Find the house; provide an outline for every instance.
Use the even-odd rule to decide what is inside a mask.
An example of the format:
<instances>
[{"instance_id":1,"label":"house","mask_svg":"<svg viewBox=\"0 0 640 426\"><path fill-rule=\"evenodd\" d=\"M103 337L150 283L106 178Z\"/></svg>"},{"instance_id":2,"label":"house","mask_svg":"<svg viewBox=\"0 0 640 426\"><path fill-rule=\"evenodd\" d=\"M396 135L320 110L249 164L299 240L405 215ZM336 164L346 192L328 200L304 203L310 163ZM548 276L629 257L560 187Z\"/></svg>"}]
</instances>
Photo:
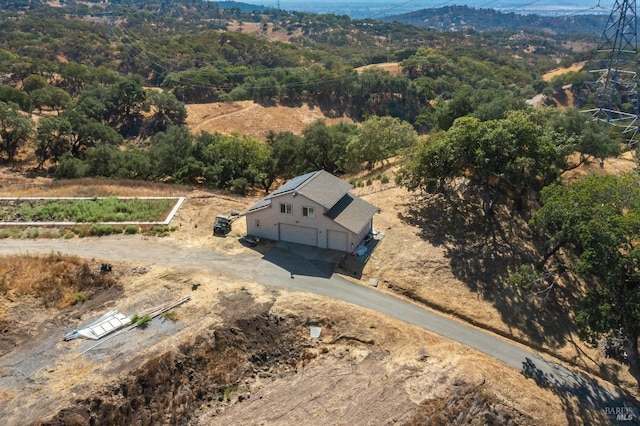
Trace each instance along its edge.
<instances>
[{"instance_id":1,"label":"house","mask_svg":"<svg viewBox=\"0 0 640 426\"><path fill-rule=\"evenodd\" d=\"M252 206L245 213L247 224L247 233L262 238L280 241L284 241L349 252L353 251L372 230L373 215L379 211L377 207L349 193L351 185L325 171L321 170L296 177Z\"/></svg>"}]
</instances>

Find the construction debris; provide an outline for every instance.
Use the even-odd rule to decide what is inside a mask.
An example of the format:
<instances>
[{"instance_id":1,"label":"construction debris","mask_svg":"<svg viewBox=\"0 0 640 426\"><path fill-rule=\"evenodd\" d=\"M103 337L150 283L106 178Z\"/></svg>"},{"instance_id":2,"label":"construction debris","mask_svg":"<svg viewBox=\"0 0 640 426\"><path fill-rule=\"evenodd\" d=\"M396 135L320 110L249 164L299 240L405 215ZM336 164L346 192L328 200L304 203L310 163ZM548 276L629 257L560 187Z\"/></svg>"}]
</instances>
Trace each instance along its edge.
<instances>
[{"instance_id":1,"label":"construction debris","mask_svg":"<svg viewBox=\"0 0 640 426\"><path fill-rule=\"evenodd\" d=\"M149 272L150 268L142 266L138 267L136 267L131 270L130 273L131 274L145 274Z\"/></svg>"},{"instance_id":2,"label":"construction debris","mask_svg":"<svg viewBox=\"0 0 640 426\"><path fill-rule=\"evenodd\" d=\"M131 323L131 318L117 311L112 310L95 321L77 330L74 330L68 333L64 336L64 340L67 341L83 337L88 339L97 340Z\"/></svg>"},{"instance_id":3,"label":"construction debris","mask_svg":"<svg viewBox=\"0 0 640 426\"><path fill-rule=\"evenodd\" d=\"M146 322L190 300L189 295L176 301L166 302L158 306L141 311L131 316L127 316L115 310L110 311L98 319L79 329L71 331L64 336L65 341L81 338L96 340L100 339L124 327L129 326L126 330L129 330L137 326L142 324L141 319L144 318Z\"/></svg>"}]
</instances>

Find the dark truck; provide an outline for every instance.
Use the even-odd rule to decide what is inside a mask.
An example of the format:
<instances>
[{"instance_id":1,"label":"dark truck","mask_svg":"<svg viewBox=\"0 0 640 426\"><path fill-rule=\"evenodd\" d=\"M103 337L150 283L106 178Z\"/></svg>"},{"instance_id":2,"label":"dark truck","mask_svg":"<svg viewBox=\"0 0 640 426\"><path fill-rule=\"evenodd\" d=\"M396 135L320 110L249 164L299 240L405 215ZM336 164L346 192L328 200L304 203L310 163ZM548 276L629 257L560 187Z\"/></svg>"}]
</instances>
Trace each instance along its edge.
<instances>
[{"instance_id":1,"label":"dark truck","mask_svg":"<svg viewBox=\"0 0 640 426\"><path fill-rule=\"evenodd\" d=\"M227 235L231 230L232 218L228 216L224 215L216 215L216 221L213 226L213 235Z\"/></svg>"}]
</instances>

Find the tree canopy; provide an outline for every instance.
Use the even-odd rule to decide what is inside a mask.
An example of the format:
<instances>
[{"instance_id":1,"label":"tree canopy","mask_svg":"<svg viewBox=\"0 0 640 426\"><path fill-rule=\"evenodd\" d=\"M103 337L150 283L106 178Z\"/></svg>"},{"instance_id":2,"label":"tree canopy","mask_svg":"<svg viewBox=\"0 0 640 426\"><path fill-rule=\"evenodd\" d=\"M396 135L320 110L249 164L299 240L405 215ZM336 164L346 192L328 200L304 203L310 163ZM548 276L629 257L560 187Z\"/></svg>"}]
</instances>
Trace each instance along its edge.
<instances>
[{"instance_id":1,"label":"tree canopy","mask_svg":"<svg viewBox=\"0 0 640 426\"><path fill-rule=\"evenodd\" d=\"M609 157L619 152L619 143L608 137L604 128L588 121L588 117L574 111L565 112L549 109L528 109L508 112L504 118L485 121L469 116L458 118L448 130L434 133L410 152L398 175L398 181L410 190L419 189L428 192L440 192L448 190L456 179L464 178L479 189L484 214L490 214L501 199L512 200L514 210L521 210L529 197L536 198L541 188L554 182L562 173L592 159ZM579 159L576 163L570 162L575 153Z\"/></svg>"},{"instance_id":2,"label":"tree canopy","mask_svg":"<svg viewBox=\"0 0 640 426\"><path fill-rule=\"evenodd\" d=\"M359 164L365 162L367 169L372 169L377 163L387 159L397 154L400 149L411 147L417 144L419 139L417 132L409 123L387 116L382 117L372 116L363 122L358 128L356 133L349 141L346 148L347 161L352 164Z\"/></svg>"},{"instance_id":3,"label":"tree canopy","mask_svg":"<svg viewBox=\"0 0 640 426\"><path fill-rule=\"evenodd\" d=\"M626 353L631 366L638 371L638 342L640 331L640 178L635 174L618 177L611 175L589 175L568 185L555 184L542 189L542 207L534 213L529 225L534 231L548 239L549 244L546 259L561 248L570 247L576 252L577 258L566 266L587 279L586 293L582 299L576 318L582 338L593 344L597 344L601 338L612 339L623 339L626 344Z\"/></svg>"},{"instance_id":4,"label":"tree canopy","mask_svg":"<svg viewBox=\"0 0 640 426\"><path fill-rule=\"evenodd\" d=\"M456 178L465 178L479 188L484 214L490 214L502 195L513 201L516 209L522 208L522 203L530 191L535 191L555 180L559 174L559 166L562 158L552 140L544 136L544 127L533 120L530 114L520 111L508 113L507 118L483 122L473 117L465 117L457 119L448 131L436 133L419 145L408 157L398 176L398 181L410 190L420 189L429 192L445 191Z\"/></svg>"},{"instance_id":5,"label":"tree canopy","mask_svg":"<svg viewBox=\"0 0 640 426\"><path fill-rule=\"evenodd\" d=\"M13 103L7 103L0 101L0 152L4 152L7 156L8 161L12 162L19 148L29 141L33 133L35 126L33 120L25 116L21 113L18 105Z\"/></svg>"}]
</instances>

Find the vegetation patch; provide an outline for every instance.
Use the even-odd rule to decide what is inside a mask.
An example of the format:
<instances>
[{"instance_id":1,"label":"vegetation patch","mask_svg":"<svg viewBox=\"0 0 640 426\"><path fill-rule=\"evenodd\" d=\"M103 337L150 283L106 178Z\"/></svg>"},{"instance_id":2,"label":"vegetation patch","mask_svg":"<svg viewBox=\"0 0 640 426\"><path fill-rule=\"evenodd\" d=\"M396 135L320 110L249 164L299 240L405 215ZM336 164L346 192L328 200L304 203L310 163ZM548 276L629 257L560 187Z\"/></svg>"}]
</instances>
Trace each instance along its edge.
<instances>
[{"instance_id":1,"label":"vegetation patch","mask_svg":"<svg viewBox=\"0 0 640 426\"><path fill-rule=\"evenodd\" d=\"M80 199L75 198L55 199L8 199L0 200L0 214L5 222L62 222L85 223L114 222L161 222L175 205L175 199L167 198L126 198L108 197L104 198Z\"/></svg>"}]
</instances>

